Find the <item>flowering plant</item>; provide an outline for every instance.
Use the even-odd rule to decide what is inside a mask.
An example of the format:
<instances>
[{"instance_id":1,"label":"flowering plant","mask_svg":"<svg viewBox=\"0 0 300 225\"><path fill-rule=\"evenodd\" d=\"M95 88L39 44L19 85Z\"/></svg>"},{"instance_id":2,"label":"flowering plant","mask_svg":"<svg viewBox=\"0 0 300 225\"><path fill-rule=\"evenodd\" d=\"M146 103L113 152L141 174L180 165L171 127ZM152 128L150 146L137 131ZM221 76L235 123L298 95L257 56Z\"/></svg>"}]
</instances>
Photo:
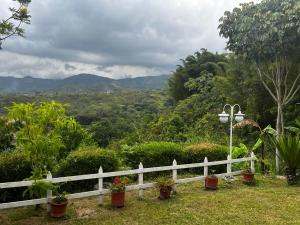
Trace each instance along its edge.
<instances>
[{"instance_id":1,"label":"flowering plant","mask_svg":"<svg viewBox=\"0 0 300 225\"><path fill-rule=\"evenodd\" d=\"M120 177L115 177L113 182L111 186L111 192L123 192L125 189L126 183L128 182L128 178L126 177L118 178Z\"/></svg>"}]
</instances>

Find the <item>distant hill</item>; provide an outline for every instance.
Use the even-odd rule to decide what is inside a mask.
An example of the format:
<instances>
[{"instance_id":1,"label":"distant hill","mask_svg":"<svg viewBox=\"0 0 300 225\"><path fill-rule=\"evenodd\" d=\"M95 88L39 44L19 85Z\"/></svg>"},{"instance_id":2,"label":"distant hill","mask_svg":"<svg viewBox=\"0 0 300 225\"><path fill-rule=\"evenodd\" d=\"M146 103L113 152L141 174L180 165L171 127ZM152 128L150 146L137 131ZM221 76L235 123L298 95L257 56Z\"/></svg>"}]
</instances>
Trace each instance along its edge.
<instances>
[{"instance_id":1,"label":"distant hill","mask_svg":"<svg viewBox=\"0 0 300 225\"><path fill-rule=\"evenodd\" d=\"M169 75L152 76L140 77L135 78L113 79L95 75L91 74L79 74L63 79L45 79L29 77L20 78L8 77L0 77L0 92L5 93L22 93L33 92L54 91L69 92L91 90L104 91L102 92L112 91L118 89L137 89L142 90L163 89L166 85Z\"/></svg>"}]
</instances>

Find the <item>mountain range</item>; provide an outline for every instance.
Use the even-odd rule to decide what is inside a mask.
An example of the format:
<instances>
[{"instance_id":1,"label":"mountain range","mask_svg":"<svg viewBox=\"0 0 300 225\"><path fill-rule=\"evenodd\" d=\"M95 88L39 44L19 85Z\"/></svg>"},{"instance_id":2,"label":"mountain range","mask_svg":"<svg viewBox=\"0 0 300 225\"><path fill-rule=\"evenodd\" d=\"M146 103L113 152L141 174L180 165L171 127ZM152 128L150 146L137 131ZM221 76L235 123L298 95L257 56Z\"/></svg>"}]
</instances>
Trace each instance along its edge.
<instances>
[{"instance_id":1,"label":"mountain range","mask_svg":"<svg viewBox=\"0 0 300 225\"><path fill-rule=\"evenodd\" d=\"M114 79L91 74L79 74L77 75L71 76L64 79L47 79L28 77L19 78L11 77L0 77L0 92L5 93L23 93L34 92L55 91L68 92L92 90L107 92L119 89L136 89L141 90L162 89L166 86L169 75L152 76L138 77L134 78Z\"/></svg>"}]
</instances>

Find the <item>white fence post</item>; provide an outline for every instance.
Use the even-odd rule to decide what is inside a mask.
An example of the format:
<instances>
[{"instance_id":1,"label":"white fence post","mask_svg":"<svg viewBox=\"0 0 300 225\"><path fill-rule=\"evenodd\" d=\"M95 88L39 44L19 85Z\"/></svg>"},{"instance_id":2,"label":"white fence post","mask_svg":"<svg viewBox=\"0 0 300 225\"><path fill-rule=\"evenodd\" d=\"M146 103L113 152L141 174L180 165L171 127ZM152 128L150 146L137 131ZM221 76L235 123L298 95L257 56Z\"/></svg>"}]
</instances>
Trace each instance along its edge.
<instances>
[{"instance_id":1,"label":"white fence post","mask_svg":"<svg viewBox=\"0 0 300 225\"><path fill-rule=\"evenodd\" d=\"M204 162L204 177L207 177L208 175L208 166L207 165L208 161L207 157L205 157Z\"/></svg>"},{"instance_id":2,"label":"white fence post","mask_svg":"<svg viewBox=\"0 0 300 225\"><path fill-rule=\"evenodd\" d=\"M140 161L139 168L138 182L139 184L139 198L142 198L143 196L143 189L141 185L143 185L143 165Z\"/></svg>"},{"instance_id":3,"label":"white fence post","mask_svg":"<svg viewBox=\"0 0 300 225\"><path fill-rule=\"evenodd\" d=\"M250 162L251 166L251 172L255 173L255 163L254 165L255 161L255 156L253 152L251 152L251 158L252 158Z\"/></svg>"},{"instance_id":4,"label":"white fence post","mask_svg":"<svg viewBox=\"0 0 300 225\"><path fill-rule=\"evenodd\" d=\"M231 159L229 154L227 157L227 159L229 162L227 164L227 173L230 173L232 172L231 167ZM227 174L227 175L228 175L229 174Z\"/></svg>"},{"instance_id":5,"label":"white fence post","mask_svg":"<svg viewBox=\"0 0 300 225\"><path fill-rule=\"evenodd\" d=\"M98 203L99 205L103 205L103 192L102 194L103 188L103 179L102 174L103 176L103 170L101 166L100 167L98 171L99 176L98 181L98 186L99 194Z\"/></svg>"},{"instance_id":6,"label":"white fence post","mask_svg":"<svg viewBox=\"0 0 300 225\"><path fill-rule=\"evenodd\" d=\"M52 190L47 190L47 212L49 213L51 209L51 205L50 204L52 196ZM50 171L49 171L47 175L47 181L51 183L52 177L52 175Z\"/></svg>"},{"instance_id":7,"label":"white fence post","mask_svg":"<svg viewBox=\"0 0 300 225\"><path fill-rule=\"evenodd\" d=\"M176 188L177 174L177 170L176 165L177 167L177 162L174 158L173 162L172 166L173 164L172 174L173 180L175 184L174 184L173 188L173 192L176 193Z\"/></svg>"}]
</instances>

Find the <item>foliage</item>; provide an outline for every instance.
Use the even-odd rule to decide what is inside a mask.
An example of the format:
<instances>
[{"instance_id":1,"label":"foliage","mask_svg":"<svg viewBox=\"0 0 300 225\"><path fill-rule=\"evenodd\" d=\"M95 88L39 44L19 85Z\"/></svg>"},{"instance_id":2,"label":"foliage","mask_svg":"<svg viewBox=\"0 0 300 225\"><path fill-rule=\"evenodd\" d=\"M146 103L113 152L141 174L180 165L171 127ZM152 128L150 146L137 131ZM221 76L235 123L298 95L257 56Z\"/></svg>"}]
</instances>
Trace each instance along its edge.
<instances>
[{"instance_id":1,"label":"foliage","mask_svg":"<svg viewBox=\"0 0 300 225\"><path fill-rule=\"evenodd\" d=\"M60 204L67 202L68 200L66 192L57 192L55 196L52 200L53 203Z\"/></svg>"},{"instance_id":2,"label":"foliage","mask_svg":"<svg viewBox=\"0 0 300 225\"><path fill-rule=\"evenodd\" d=\"M300 167L300 137L298 136L281 136L279 137L274 139L274 143L278 150L280 154L280 156L284 161L285 162L287 167L291 169L299 169Z\"/></svg>"},{"instance_id":3,"label":"foliage","mask_svg":"<svg viewBox=\"0 0 300 225\"><path fill-rule=\"evenodd\" d=\"M46 178L48 171L44 169L38 168L34 168L31 176L25 179L26 180L32 180L34 181L32 185L27 188L23 193L23 197L27 195L32 199L44 197L46 196L47 190L51 190L55 189L55 185L47 181L43 180L44 179Z\"/></svg>"},{"instance_id":4,"label":"foliage","mask_svg":"<svg viewBox=\"0 0 300 225\"><path fill-rule=\"evenodd\" d=\"M156 181L155 185L159 190L168 191L172 190L172 186L173 187L175 183L173 179L168 177L160 177L156 179Z\"/></svg>"},{"instance_id":5,"label":"foliage","mask_svg":"<svg viewBox=\"0 0 300 225\"><path fill-rule=\"evenodd\" d=\"M289 184L295 184L297 181L297 171L300 167L300 136L280 136L274 139L274 143L280 155L278 156L282 158L286 165L286 168L287 180Z\"/></svg>"},{"instance_id":6,"label":"foliage","mask_svg":"<svg viewBox=\"0 0 300 225\"><path fill-rule=\"evenodd\" d=\"M201 49L201 52L197 52L193 55L189 55L183 60L181 60L183 65L178 65L175 72L174 71L169 81L169 92L173 99L176 101L182 100L188 97L195 92L194 85L186 84L190 79L195 79L199 82L202 82L200 77L205 76L208 74L214 75L222 73L226 70L226 58L224 55L214 54L209 52L205 49Z\"/></svg>"},{"instance_id":7,"label":"foliage","mask_svg":"<svg viewBox=\"0 0 300 225\"><path fill-rule=\"evenodd\" d=\"M25 178L30 176L31 172L31 163L26 157L23 153L16 150L17 151L13 151L0 153L0 182L8 182L19 181L25 179ZM12 201L23 200L22 194L21 191L25 188L11 188L9 189L0 189L0 202L7 202Z\"/></svg>"},{"instance_id":8,"label":"foliage","mask_svg":"<svg viewBox=\"0 0 300 225\"><path fill-rule=\"evenodd\" d=\"M106 150L91 146L80 147L78 150L72 152L63 160L59 164L56 168L55 175L58 176L68 176L85 174L89 174L98 173L100 166L102 167L104 172L116 171L119 166L119 159L114 151ZM97 182L94 180L88 180L86 181L80 181L76 182L68 183L62 187L68 191L81 190L85 190L92 189Z\"/></svg>"},{"instance_id":9,"label":"foliage","mask_svg":"<svg viewBox=\"0 0 300 225\"><path fill-rule=\"evenodd\" d=\"M53 168L53 165L56 161L59 155L63 155L77 147L81 141L82 137L82 130L73 118L66 116L65 112L64 105L52 101L51 103L43 102L39 104L33 103L15 103L8 108L8 118L21 122L22 126L16 133L17 139L17 147L23 150L27 157L31 160L33 167L43 168L45 166L49 169Z\"/></svg>"},{"instance_id":10,"label":"foliage","mask_svg":"<svg viewBox=\"0 0 300 225\"><path fill-rule=\"evenodd\" d=\"M15 147L14 142L14 127L13 123L6 118L4 117L0 117L0 153L1 151L5 151L16 148Z\"/></svg>"},{"instance_id":11,"label":"foliage","mask_svg":"<svg viewBox=\"0 0 300 225\"><path fill-rule=\"evenodd\" d=\"M220 23L219 27L221 36L228 38L227 45L228 49L238 54L245 55L251 59L257 60L269 60L279 55L295 57L295 54L299 54L300 37L300 6L298 0L264 0L256 4L252 2L248 3L244 3L240 5L241 7L234 8L232 12L226 11L223 17L220 18Z\"/></svg>"},{"instance_id":12,"label":"foliage","mask_svg":"<svg viewBox=\"0 0 300 225\"><path fill-rule=\"evenodd\" d=\"M115 177L113 182L111 186L111 191L112 193L121 192L125 191L126 185L127 181L128 183L128 178L124 177L118 178L120 177Z\"/></svg>"},{"instance_id":13,"label":"foliage","mask_svg":"<svg viewBox=\"0 0 300 225\"><path fill-rule=\"evenodd\" d=\"M164 166L171 165L175 158L179 164L183 161L183 153L181 145L175 143L167 142L150 142L148 143L138 144L132 147L122 150L122 154L124 157L124 164L134 168L138 167L139 163L142 162L143 166L146 167Z\"/></svg>"},{"instance_id":14,"label":"foliage","mask_svg":"<svg viewBox=\"0 0 300 225\"><path fill-rule=\"evenodd\" d=\"M205 157L207 157L209 162L210 161L214 161L225 160L227 159L228 152L227 147L222 146L217 144L209 143L194 143L196 144L189 145L184 148L185 163L199 163L204 161ZM219 166L213 166L210 168L214 170L218 173L224 172L225 168L224 164ZM191 171L199 172L199 171L203 172L203 168L199 169L194 169Z\"/></svg>"},{"instance_id":15,"label":"foliage","mask_svg":"<svg viewBox=\"0 0 300 225\"><path fill-rule=\"evenodd\" d=\"M8 182L19 181L24 179L29 176L30 176L31 172L31 163L26 157L24 153L17 151L13 151L15 152L8 152L0 153L0 181L3 182Z\"/></svg>"},{"instance_id":16,"label":"foliage","mask_svg":"<svg viewBox=\"0 0 300 225\"><path fill-rule=\"evenodd\" d=\"M10 17L6 19L2 19L0 23L0 48L1 50L2 41L14 35L23 36L24 36L24 29L20 26L23 24L29 24L31 16L30 16L28 11L27 6L31 1L32 0L17 0L19 4L19 8L18 9L11 7L9 9L11 13Z\"/></svg>"},{"instance_id":17,"label":"foliage","mask_svg":"<svg viewBox=\"0 0 300 225\"><path fill-rule=\"evenodd\" d=\"M115 140L117 140L124 136L124 131L127 129L129 133L131 128L125 121L120 119L114 123L107 119L102 119L102 120L98 122L92 123L90 130L92 133L92 137L98 145L100 147L106 147L110 144Z\"/></svg>"}]
</instances>

